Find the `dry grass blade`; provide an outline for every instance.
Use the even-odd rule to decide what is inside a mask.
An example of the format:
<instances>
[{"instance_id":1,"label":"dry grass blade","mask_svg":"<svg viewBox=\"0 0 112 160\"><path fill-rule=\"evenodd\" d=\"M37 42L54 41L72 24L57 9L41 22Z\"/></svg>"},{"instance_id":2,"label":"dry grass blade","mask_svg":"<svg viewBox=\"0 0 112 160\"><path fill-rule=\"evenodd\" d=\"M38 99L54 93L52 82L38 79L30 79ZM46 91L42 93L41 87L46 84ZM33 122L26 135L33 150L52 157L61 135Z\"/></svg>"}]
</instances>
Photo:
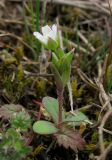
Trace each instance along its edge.
<instances>
[{"instance_id":1,"label":"dry grass blade","mask_svg":"<svg viewBox=\"0 0 112 160\"><path fill-rule=\"evenodd\" d=\"M103 86L99 80L96 80L96 83L99 89L99 93L101 96L101 100L102 98L101 103L103 105L108 107L108 109L111 109L110 97L107 95L105 91ZM105 104L106 105L104 105L104 104Z\"/></svg>"},{"instance_id":2,"label":"dry grass blade","mask_svg":"<svg viewBox=\"0 0 112 160\"><path fill-rule=\"evenodd\" d=\"M70 45L71 48L75 48L80 50L81 52L90 54L91 53L87 51L84 47L80 46L77 44L73 42L72 41L65 38L63 38L63 41L67 43L69 47Z\"/></svg>"},{"instance_id":3,"label":"dry grass blade","mask_svg":"<svg viewBox=\"0 0 112 160\"><path fill-rule=\"evenodd\" d=\"M83 34L79 31L77 31L77 34L81 39L88 47L92 52L95 52L95 49L92 45Z\"/></svg>"},{"instance_id":4,"label":"dry grass blade","mask_svg":"<svg viewBox=\"0 0 112 160\"><path fill-rule=\"evenodd\" d=\"M31 47L25 42L24 42L22 38L12 33L10 33L0 30L0 34L1 32L0 37L3 37L8 36L14 38L18 40L24 45L31 50L34 55L35 53L35 52L32 47Z\"/></svg>"},{"instance_id":5,"label":"dry grass blade","mask_svg":"<svg viewBox=\"0 0 112 160\"><path fill-rule=\"evenodd\" d=\"M85 74L80 70L82 69L77 69L77 71L82 80L87 84L93 88L97 90L98 90L98 88L93 81L86 76L86 74Z\"/></svg>"},{"instance_id":6,"label":"dry grass blade","mask_svg":"<svg viewBox=\"0 0 112 160\"><path fill-rule=\"evenodd\" d=\"M84 9L98 12L103 13L107 15L110 15L110 12L105 8L104 7L104 3L100 2L102 3L99 3L100 1L94 3L93 1L87 1L73 0L52 0L54 1L48 0L48 2L56 3L61 4L73 6ZM42 1L44 0L40 0Z\"/></svg>"}]
</instances>

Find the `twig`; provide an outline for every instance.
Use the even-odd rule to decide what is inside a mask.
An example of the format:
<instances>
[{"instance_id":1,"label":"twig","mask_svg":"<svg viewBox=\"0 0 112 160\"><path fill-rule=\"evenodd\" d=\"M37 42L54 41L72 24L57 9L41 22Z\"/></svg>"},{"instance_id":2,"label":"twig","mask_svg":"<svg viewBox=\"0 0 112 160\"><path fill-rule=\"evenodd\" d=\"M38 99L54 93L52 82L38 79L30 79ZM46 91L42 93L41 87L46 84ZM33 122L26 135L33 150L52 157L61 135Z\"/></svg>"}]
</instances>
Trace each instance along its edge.
<instances>
[{"instance_id":1,"label":"twig","mask_svg":"<svg viewBox=\"0 0 112 160\"><path fill-rule=\"evenodd\" d=\"M103 117L101 123L99 127L99 142L100 146L101 154L103 154L105 149L103 135L103 129L105 124L108 119L112 114L112 109L110 109L110 111L109 109Z\"/></svg>"},{"instance_id":2,"label":"twig","mask_svg":"<svg viewBox=\"0 0 112 160\"><path fill-rule=\"evenodd\" d=\"M39 74L26 71L27 70L24 70L24 74L26 74L28 76L33 76L37 77L35 76L40 77L38 76L43 77L53 77L55 75L51 74L49 74L45 73L47 74L39 73Z\"/></svg>"},{"instance_id":3,"label":"twig","mask_svg":"<svg viewBox=\"0 0 112 160\"><path fill-rule=\"evenodd\" d=\"M102 5L97 2L91 0L93 4L96 4L94 5L105 13L108 13L106 14L110 15L110 11L102 6Z\"/></svg>"},{"instance_id":4,"label":"twig","mask_svg":"<svg viewBox=\"0 0 112 160\"><path fill-rule=\"evenodd\" d=\"M99 160L106 160L107 155L112 149L112 142L104 151L98 159Z\"/></svg>"},{"instance_id":5,"label":"twig","mask_svg":"<svg viewBox=\"0 0 112 160\"><path fill-rule=\"evenodd\" d=\"M103 104L105 104L106 102L108 109L111 109L112 107L111 108L110 98L106 93L103 86L99 80L97 78L96 83L99 89L100 93L98 94L100 94L103 101ZM108 103L107 104L107 102L108 102Z\"/></svg>"},{"instance_id":6,"label":"twig","mask_svg":"<svg viewBox=\"0 0 112 160\"><path fill-rule=\"evenodd\" d=\"M104 128L102 128L103 131L111 135L112 135L112 131L108 130Z\"/></svg>"}]
</instances>

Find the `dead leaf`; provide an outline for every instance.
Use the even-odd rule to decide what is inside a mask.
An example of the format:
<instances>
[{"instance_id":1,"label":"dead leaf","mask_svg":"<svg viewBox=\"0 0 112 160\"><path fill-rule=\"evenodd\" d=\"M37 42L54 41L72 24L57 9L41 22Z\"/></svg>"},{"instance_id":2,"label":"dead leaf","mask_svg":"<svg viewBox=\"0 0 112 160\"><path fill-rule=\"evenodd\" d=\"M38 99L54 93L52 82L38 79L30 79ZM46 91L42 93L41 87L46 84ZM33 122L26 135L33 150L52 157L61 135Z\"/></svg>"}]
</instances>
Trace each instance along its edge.
<instances>
[{"instance_id":1,"label":"dead leaf","mask_svg":"<svg viewBox=\"0 0 112 160\"><path fill-rule=\"evenodd\" d=\"M18 114L20 112L25 112L25 109L22 107L24 106L12 104L5 104L7 105L3 105L0 109L0 116L4 118L5 119L10 119L14 114Z\"/></svg>"},{"instance_id":2,"label":"dead leaf","mask_svg":"<svg viewBox=\"0 0 112 160\"><path fill-rule=\"evenodd\" d=\"M78 132L73 130L74 129L70 129L66 127L63 127L61 132L57 134L55 134L55 136L57 139L58 144L61 146L61 145L65 147L67 150L69 147L76 152L78 150L83 150L85 143L84 139L82 138Z\"/></svg>"}]
</instances>

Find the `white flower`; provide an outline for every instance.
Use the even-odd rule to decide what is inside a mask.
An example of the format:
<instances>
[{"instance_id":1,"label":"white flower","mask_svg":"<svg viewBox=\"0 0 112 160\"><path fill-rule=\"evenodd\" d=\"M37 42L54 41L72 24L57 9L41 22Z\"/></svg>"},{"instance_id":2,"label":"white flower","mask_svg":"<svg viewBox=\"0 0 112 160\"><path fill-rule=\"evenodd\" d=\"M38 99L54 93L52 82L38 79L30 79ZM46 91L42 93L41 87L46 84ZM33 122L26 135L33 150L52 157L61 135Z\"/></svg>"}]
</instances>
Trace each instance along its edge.
<instances>
[{"instance_id":1,"label":"white flower","mask_svg":"<svg viewBox=\"0 0 112 160\"><path fill-rule=\"evenodd\" d=\"M41 42L46 45L48 44L48 42L49 38L50 38L55 41L57 40L57 27L58 26L54 25L51 27L50 28L47 24L46 26L42 27L42 34L38 32L35 32L33 33L36 38Z\"/></svg>"}]
</instances>

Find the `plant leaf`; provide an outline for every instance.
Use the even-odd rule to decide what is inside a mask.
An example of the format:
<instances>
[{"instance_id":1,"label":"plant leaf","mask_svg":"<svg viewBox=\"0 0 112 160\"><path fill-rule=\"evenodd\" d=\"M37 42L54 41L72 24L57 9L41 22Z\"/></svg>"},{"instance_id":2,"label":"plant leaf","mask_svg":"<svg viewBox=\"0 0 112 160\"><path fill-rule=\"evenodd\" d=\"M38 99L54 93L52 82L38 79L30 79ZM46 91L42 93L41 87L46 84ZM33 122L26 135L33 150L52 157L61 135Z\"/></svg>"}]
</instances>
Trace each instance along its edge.
<instances>
[{"instance_id":1,"label":"plant leaf","mask_svg":"<svg viewBox=\"0 0 112 160\"><path fill-rule=\"evenodd\" d=\"M70 78L71 68L71 66L68 66L67 62L66 64L65 71L63 72L61 78L63 82L63 85L66 86Z\"/></svg>"},{"instance_id":2,"label":"plant leaf","mask_svg":"<svg viewBox=\"0 0 112 160\"><path fill-rule=\"evenodd\" d=\"M62 87L63 89L63 84L60 73L59 72L53 63L49 64L51 65L51 69L54 75L57 87L61 89Z\"/></svg>"},{"instance_id":3,"label":"plant leaf","mask_svg":"<svg viewBox=\"0 0 112 160\"><path fill-rule=\"evenodd\" d=\"M14 138L12 139L16 141L20 139L20 134L13 128L9 128L6 133L6 137L10 139L12 138Z\"/></svg>"},{"instance_id":4,"label":"plant leaf","mask_svg":"<svg viewBox=\"0 0 112 160\"><path fill-rule=\"evenodd\" d=\"M72 58L73 58L73 54L70 52L66 54L59 60L61 61L60 64L60 73L62 74L65 70L66 66L68 68L69 67L70 69Z\"/></svg>"},{"instance_id":5,"label":"plant leaf","mask_svg":"<svg viewBox=\"0 0 112 160\"><path fill-rule=\"evenodd\" d=\"M55 123L57 124L58 122L58 108L59 110L58 100L54 98L50 97L44 97L42 101L42 103L46 110L50 115ZM62 114L63 122L65 118L65 115L64 110Z\"/></svg>"},{"instance_id":6,"label":"plant leaf","mask_svg":"<svg viewBox=\"0 0 112 160\"><path fill-rule=\"evenodd\" d=\"M54 64L57 69L59 69L59 60L55 53L52 52L52 63Z\"/></svg>"},{"instance_id":7,"label":"plant leaf","mask_svg":"<svg viewBox=\"0 0 112 160\"><path fill-rule=\"evenodd\" d=\"M29 115L24 112L18 112L18 114L14 114L10 121L12 127L16 129L20 129L22 131L27 131L31 123L31 120Z\"/></svg>"},{"instance_id":8,"label":"plant leaf","mask_svg":"<svg viewBox=\"0 0 112 160\"><path fill-rule=\"evenodd\" d=\"M20 112L25 112L25 108L24 110L23 106L19 105L11 104L5 104L7 105L3 105L0 109L0 114L3 118L7 119L12 118L12 117L14 114L18 114Z\"/></svg>"},{"instance_id":9,"label":"plant leaf","mask_svg":"<svg viewBox=\"0 0 112 160\"><path fill-rule=\"evenodd\" d=\"M11 126L14 128L18 129L18 128L22 130L20 131L27 131L27 130L30 125L31 121L30 116L26 110L25 110L23 106L19 105L11 104L5 104L7 105L3 105L0 109L0 113L1 117L4 117L2 118L10 120Z\"/></svg>"},{"instance_id":10,"label":"plant leaf","mask_svg":"<svg viewBox=\"0 0 112 160\"><path fill-rule=\"evenodd\" d=\"M72 53L68 52L70 53L68 53L63 56L64 57L60 59L59 73L60 73L62 81L64 86L66 86L66 85L70 78L71 68L71 61L73 56Z\"/></svg>"},{"instance_id":11,"label":"plant leaf","mask_svg":"<svg viewBox=\"0 0 112 160\"><path fill-rule=\"evenodd\" d=\"M57 48L59 49L55 51L57 56L59 59L63 57L65 54L63 50L59 48Z\"/></svg>"},{"instance_id":12,"label":"plant leaf","mask_svg":"<svg viewBox=\"0 0 112 160\"><path fill-rule=\"evenodd\" d=\"M47 46L48 49L54 51L58 48L58 43L54 40L50 38L49 38Z\"/></svg>"},{"instance_id":13,"label":"plant leaf","mask_svg":"<svg viewBox=\"0 0 112 160\"><path fill-rule=\"evenodd\" d=\"M81 138L80 134L76 131L75 131L72 129L67 128L63 127L61 132L57 134L55 134L55 135L57 139L58 144L61 145L62 145L67 149L70 147L72 150L77 151L77 148L79 150L83 150L85 143L84 139Z\"/></svg>"},{"instance_id":14,"label":"plant leaf","mask_svg":"<svg viewBox=\"0 0 112 160\"><path fill-rule=\"evenodd\" d=\"M55 127L54 124L48 121L47 121L42 120L38 121L33 124L33 128L34 132L35 132L42 135L47 134L53 134L58 132L58 128Z\"/></svg>"},{"instance_id":15,"label":"plant leaf","mask_svg":"<svg viewBox=\"0 0 112 160\"><path fill-rule=\"evenodd\" d=\"M79 124L85 120L88 120L88 118L84 113L80 112L76 112L75 115L74 115L70 113L69 113L65 119L65 122L75 122L75 125L81 125Z\"/></svg>"}]
</instances>

